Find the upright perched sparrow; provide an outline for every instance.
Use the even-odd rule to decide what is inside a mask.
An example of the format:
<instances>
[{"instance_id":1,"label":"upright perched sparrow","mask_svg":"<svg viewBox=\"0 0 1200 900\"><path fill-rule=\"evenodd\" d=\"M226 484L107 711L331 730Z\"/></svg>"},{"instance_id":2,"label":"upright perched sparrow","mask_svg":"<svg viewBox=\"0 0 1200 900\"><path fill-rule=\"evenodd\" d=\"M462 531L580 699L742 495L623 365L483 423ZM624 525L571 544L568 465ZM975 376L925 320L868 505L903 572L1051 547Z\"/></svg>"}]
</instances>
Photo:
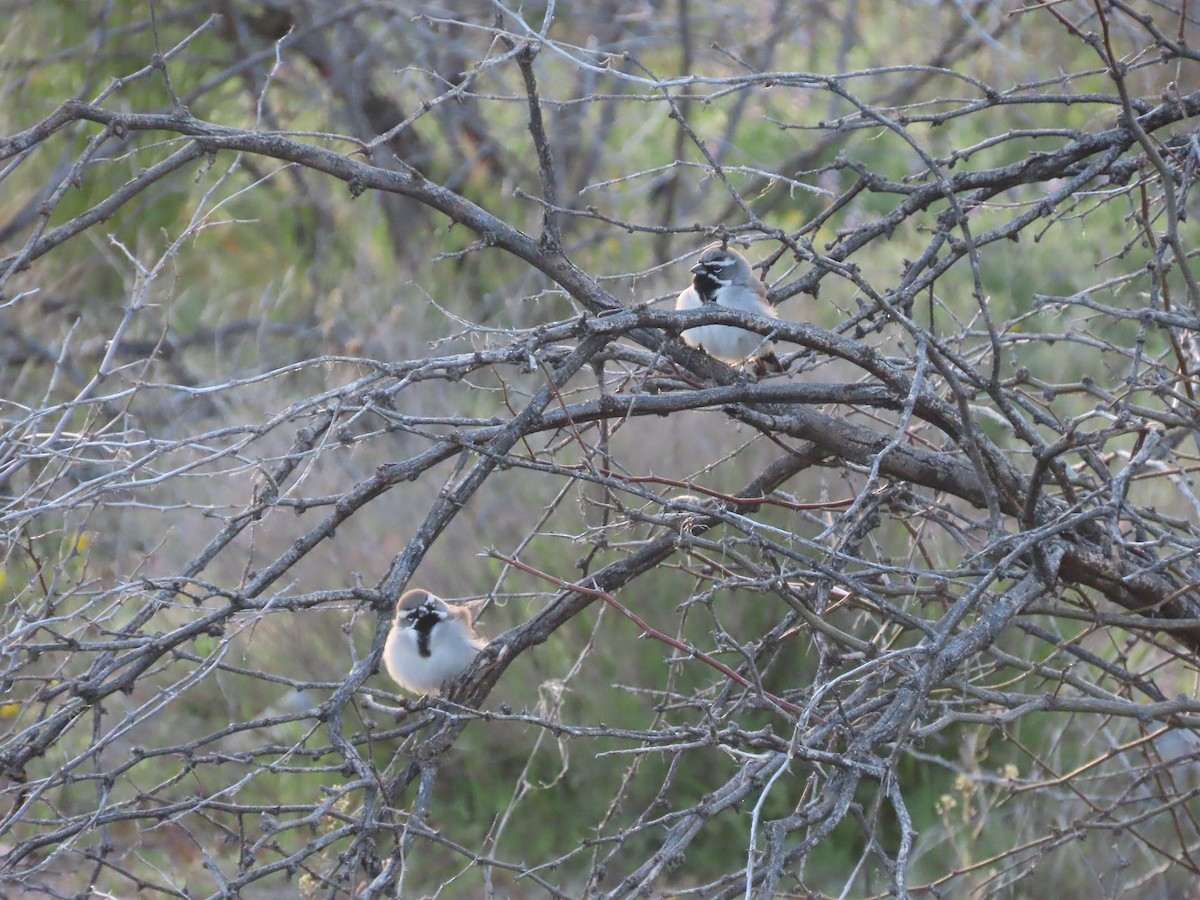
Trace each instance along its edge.
<instances>
[{"instance_id":1,"label":"upright perched sparrow","mask_svg":"<svg viewBox=\"0 0 1200 900\"><path fill-rule=\"evenodd\" d=\"M393 625L384 647L384 663L391 677L402 687L416 693L429 694L439 692L444 681L463 673L486 643L476 635L471 622L471 613L468 608L449 605L422 588L407 591L398 601Z\"/></svg>"},{"instance_id":2,"label":"upright perched sparrow","mask_svg":"<svg viewBox=\"0 0 1200 900\"><path fill-rule=\"evenodd\" d=\"M729 309L755 313L772 318L778 318L778 314L768 300L765 287L754 274L749 262L740 254L715 242L704 250L695 266L689 270L695 275L691 286L679 294L676 304L677 310L699 309L704 303L715 303ZM681 336L688 345L702 348L713 356L731 363L741 362L763 346L764 338L756 333L732 326L713 324L685 330Z\"/></svg>"}]
</instances>

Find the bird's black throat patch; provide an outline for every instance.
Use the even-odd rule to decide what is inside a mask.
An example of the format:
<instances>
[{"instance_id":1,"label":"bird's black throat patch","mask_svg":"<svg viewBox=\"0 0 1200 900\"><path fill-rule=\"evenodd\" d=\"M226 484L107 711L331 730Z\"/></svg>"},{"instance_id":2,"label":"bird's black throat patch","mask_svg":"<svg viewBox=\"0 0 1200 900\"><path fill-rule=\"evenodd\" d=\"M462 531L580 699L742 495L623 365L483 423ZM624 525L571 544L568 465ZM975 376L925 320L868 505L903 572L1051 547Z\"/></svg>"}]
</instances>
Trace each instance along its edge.
<instances>
[{"instance_id":1,"label":"bird's black throat patch","mask_svg":"<svg viewBox=\"0 0 1200 900\"><path fill-rule=\"evenodd\" d=\"M430 635L434 626L443 621L445 616L429 605L423 605L407 614L408 624L415 632L417 639L417 648L419 656L426 658L431 657L430 642Z\"/></svg>"},{"instance_id":2,"label":"bird's black throat patch","mask_svg":"<svg viewBox=\"0 0 1200 900\"><path fill-rule=\"evenodd\" d=\"M693 286L703 303L716 303L716 292L720 287L727 286L730 282L717 279L709 268L695 274Z\"/></svg>"}]
</instances>

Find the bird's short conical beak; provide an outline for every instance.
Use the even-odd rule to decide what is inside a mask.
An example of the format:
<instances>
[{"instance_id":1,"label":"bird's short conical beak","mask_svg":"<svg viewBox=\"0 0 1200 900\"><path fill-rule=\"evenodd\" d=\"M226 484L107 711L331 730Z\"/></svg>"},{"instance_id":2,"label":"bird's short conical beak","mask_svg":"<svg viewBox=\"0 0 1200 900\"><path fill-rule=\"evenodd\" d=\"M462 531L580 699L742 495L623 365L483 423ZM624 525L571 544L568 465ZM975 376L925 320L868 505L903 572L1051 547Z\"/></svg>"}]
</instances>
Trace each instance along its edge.
<instances>
[{"instance_id":1,"label":"bird's short conical beak","mask_svg":"<svg viewBox=\"0 0 1200 900\"><path fill-rule=\"evenodd\" d=\"M702 274L705 270L705 266L701 263L697 263L695 266L691 267L689 271L695 274Z\"/></svg>"}]
</instances>

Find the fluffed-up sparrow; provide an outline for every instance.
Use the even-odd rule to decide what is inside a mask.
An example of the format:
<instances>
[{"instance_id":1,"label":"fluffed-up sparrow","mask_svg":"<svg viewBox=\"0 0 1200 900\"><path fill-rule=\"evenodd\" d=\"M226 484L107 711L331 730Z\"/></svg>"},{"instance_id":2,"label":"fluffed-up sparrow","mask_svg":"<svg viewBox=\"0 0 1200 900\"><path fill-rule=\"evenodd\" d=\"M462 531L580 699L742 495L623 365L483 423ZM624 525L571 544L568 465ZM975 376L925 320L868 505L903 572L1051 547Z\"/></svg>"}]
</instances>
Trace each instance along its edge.
<instances>
[{"instance_id":1,"label":"fluffed-up sparrow","mask_svg":"<svg viewBox=\"0 0 1200 900\"><path fill-rule=\"evenodd\" d=\"M474 632L471 609L464 606L452 606L424 589L414 589L406 592L398 601L393 625L386 640L383 659L388 673L403 688L419 694L437 694L445 681L457 676L467 669L486 643Z\"/></svg>"},{"instance_id":2,"label":"fluffed-up sparrow","mask_svg":"<svg viewBox=\"0 0 1200 900\"><path fill-rule=\"evenodd\" d=\"M690 270L694 276L692 285L678 295L676 310L698 309L707 303L715 303L728 309L754 313L775 319L779 316L768 299L765 287L755 275L749 263L741 254L719 243L706 247L695 265ZM764 347L765 338L748 330L728 325L714 324L684 330L681 337L688 345L702 348L713 356L730 363L742 362L752 355L761 358L769 356L774 361L774 353Z\"/></svg>"}]
</instances>

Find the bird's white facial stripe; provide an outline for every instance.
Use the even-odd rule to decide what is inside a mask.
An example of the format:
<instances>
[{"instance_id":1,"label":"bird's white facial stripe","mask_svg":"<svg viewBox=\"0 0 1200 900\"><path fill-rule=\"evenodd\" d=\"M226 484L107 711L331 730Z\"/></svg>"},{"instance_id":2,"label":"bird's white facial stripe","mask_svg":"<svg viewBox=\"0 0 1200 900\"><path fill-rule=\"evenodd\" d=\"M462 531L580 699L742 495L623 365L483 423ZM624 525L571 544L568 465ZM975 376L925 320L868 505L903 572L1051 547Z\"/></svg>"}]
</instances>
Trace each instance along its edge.
<instances>
[{"instance_id":1,"label":"bird's white facial stripe","mask_svg":"<svg viewBox=\"0 0 1200 900\"><path fill-rule=\"evenodd\" d=\"M702 261L701 266L704 275L710 279L724 283L730 283L732 273L728 271L737 265L737 260L730 257L718 257Z\"/></svg>"},{"instance_id":2,"label":"bird's white facial stripe","mask_svg":"<svg viewBox=\"0 0 1200 900\"><path fill-rule=\"evenodd\" d=\"M433 616L440 621L444 621L448 616L448 612L444 610L439 609L437 605L431 602L427 602L407 612L404 617L410 627L414 626L423 619L429 616Z\"/></svg>"}]
</instances>

